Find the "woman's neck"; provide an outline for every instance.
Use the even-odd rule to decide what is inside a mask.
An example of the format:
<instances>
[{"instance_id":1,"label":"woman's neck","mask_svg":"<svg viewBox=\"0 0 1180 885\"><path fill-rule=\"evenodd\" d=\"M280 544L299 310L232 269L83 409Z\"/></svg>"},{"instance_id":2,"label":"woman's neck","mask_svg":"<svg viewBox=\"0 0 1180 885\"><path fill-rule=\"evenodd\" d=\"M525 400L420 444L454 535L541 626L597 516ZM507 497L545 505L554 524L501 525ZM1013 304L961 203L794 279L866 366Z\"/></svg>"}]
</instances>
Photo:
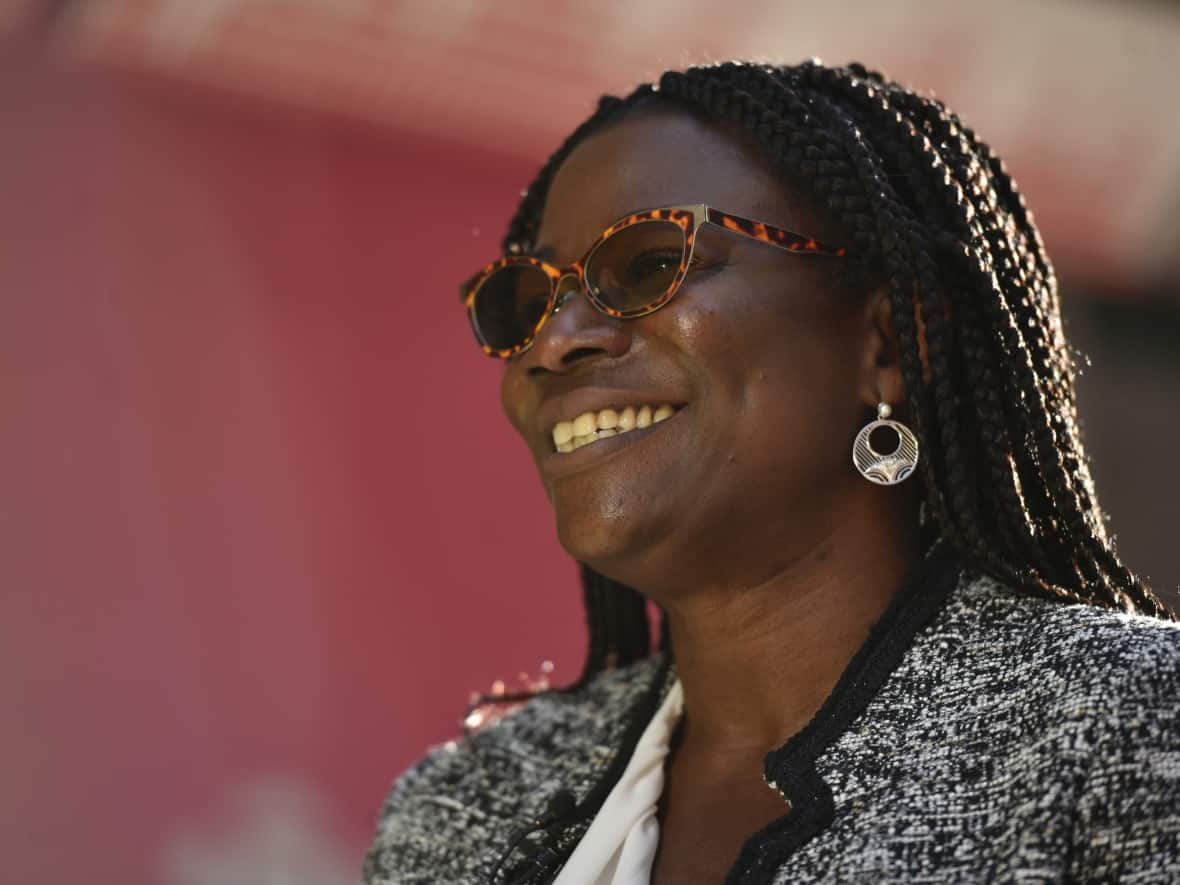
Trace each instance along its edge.
<instances>
[{"instance_id":1,"label":"woman's neck","mask_svg":"<svg viewBox=\"0 0 1180 885\"><path fill-rule=\"evenodd\" d=\"M920 553L918 535L897 530L875 531L843 523L842 530L822 538L767 579L752 586L703 586L665 601L678 673L684 692L684 744L699 750L705 749L723 767L727 758L743 761L779 746L808 722L830 694L840 676L911 571ZM872 520L873 528L899 525Z\"/></svg>"}]
</instances>

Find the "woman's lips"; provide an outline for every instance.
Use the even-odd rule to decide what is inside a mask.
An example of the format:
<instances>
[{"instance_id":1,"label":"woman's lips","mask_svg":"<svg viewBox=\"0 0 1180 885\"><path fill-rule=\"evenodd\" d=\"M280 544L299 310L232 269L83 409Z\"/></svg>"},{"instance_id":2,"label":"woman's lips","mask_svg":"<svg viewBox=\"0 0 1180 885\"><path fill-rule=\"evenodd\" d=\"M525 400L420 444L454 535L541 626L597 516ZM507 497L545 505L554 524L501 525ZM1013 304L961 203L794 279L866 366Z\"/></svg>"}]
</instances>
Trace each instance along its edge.
<instances>
[{"instance_id":1,"label":"woman's lips","mask_svg":"<svg viewBox=\"0 0 1180 885\"><path fill-rule=\"evenodd\" d=\"M539 464L542 474L547 478L555 478L575 473L613 457L622 452L640 444L649 437L675 427L677 419L687 406L674 407L670 415L655 424L653 411L653 423L645 427L599 437L568 452L550 451L542 457Z\"/></svg>"},{"instance_id":2,"label":"woman's lips","mask_svg":"<svg viewBox=\"0 0 1180 885\"><path fill-rule=\"evenodd\" d=\"M677 410L677 406L670 404L654 406L643 404L584 412L571 421L560 421L555 424L551 434L555 451L566 454L604 439L652 426L670 418Z\"/></svg>"}]
</instances>

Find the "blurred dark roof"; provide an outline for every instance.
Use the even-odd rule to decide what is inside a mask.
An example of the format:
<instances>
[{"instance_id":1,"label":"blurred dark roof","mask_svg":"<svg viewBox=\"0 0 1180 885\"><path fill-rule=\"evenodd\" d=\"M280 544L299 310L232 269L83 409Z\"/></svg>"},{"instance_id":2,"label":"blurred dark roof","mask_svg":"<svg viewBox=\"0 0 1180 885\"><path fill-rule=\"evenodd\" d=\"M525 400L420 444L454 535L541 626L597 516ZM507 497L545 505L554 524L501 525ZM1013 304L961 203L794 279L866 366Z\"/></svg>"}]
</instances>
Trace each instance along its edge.
<instances>
[{"instance_id":1,"label":"blurred dark roof","mask_svg":"<svg viewBox=\"0 0 1180 885\"><path fill-rule=\"evenodd\" d=\"M933 88L1008 159L1062 268L1103 285L1142 291L1180 283L1180 116L1175 113L1175 59L1180 56L1180 2L1080 3L1063 0L994 0L988 4L837 0L804 6L771 0L744 0L738 15L733 5L701 0L655 2L548 0L404 0L50 0L10 0L0 11L0 30L35 29L57 56L109 64L390 128L421 131L540 162L604 91L619 92L668 68L735 56L797 60L815 55L837 64L857 58L917 88Z\"/></svg>"}]
</instances>

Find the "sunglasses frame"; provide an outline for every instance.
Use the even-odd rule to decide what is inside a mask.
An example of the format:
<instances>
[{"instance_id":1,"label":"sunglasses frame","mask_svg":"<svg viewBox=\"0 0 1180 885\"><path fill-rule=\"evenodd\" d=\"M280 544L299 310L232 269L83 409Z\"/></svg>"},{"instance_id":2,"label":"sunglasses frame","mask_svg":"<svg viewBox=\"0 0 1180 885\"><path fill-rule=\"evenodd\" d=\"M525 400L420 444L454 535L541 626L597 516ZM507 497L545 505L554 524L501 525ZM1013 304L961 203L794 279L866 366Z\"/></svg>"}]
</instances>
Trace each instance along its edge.
<instances>
[{"instance_id":1,"label":"sunglasses frame","mask_svg":"<svg viewBox=\"0 0 1180 885\"><path fill-rule=\"evenodd\" d=\"M710 224L795 254L842 257L847 254L845 248L826 245L812 238L765 223L715 209L705 204L688 204L639 211L625 216L614 223L599 236L581 258L566 267L559 267L535 257L523 255L506 256L490 263L464 284L461 291L472 329L483 351L491 357L507 359L527 350L550 317L556 312L560 283L566 276L575 275L581 290L600 313L620 319L631 319L649 315L668 303L678 291L690 268L697 234L703 225ZM679 269L666 291L654 301L640 308L622 311L605 304L587 281L585 270L600 247L613 235L630 226L657 221L674 222L684 231L685 244ZM520 345L505 349L491 347L479 328L475 310L477 296L484 283L496 272L510 266L530 266L540 268L550 280L550 291L545 309L532 331Z\"/></svg>"}]
</instances>

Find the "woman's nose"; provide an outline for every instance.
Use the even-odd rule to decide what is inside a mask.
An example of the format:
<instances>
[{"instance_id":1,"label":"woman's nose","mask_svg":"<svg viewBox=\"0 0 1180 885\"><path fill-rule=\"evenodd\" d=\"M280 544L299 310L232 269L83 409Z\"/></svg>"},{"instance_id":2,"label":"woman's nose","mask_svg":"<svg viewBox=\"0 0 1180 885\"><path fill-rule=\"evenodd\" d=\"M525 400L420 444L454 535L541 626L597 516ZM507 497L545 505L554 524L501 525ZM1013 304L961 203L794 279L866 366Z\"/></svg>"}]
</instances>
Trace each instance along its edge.
<instances>
[{"instance_id":1,"label":"woman's nose","mask_svg":"<svg viewBox=\"0 0 1180 885\"><path fill-rule=\"evenodd\" d=\"M554 311L536 337L531 347L522 357L529 372L546 370L558 373L568 371L574 364L601 357L617 357L625 354L631 343L630 322L605 315L596 309L587 297L577 276L571 272L562 277L558 282Z\"/></svg>"}]
</instances>

